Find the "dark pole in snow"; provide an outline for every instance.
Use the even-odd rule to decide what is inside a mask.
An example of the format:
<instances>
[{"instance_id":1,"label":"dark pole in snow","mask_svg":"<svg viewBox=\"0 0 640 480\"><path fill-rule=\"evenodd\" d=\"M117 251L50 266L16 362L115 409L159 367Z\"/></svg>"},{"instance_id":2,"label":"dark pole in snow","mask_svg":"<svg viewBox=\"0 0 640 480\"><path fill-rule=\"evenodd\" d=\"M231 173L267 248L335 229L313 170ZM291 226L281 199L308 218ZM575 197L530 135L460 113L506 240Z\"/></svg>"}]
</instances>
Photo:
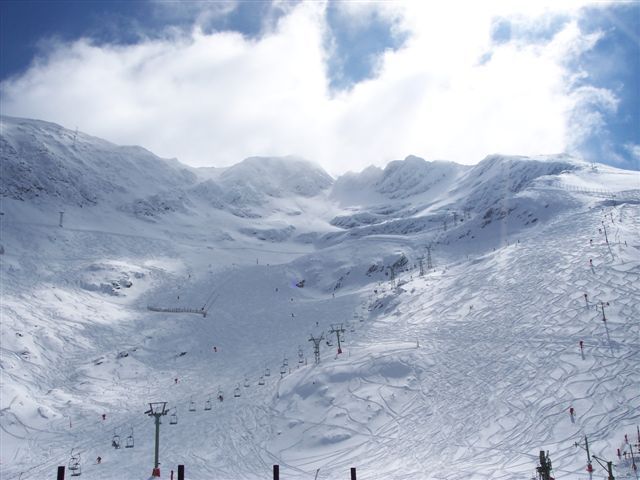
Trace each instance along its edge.
<instances>
[{"instance_id":1,"label":"dark pole in snow","mask_svg":"<svg viewBox=\"0 0 640 480\"><path fill-rule=\"evenodd\" d=\"M185 480L185 469L184 465L178 465L178 480Z\"/></svg>"},{"instance_id":2,"label":"dark pole in snow","mask_svg":"<svg viewBox=\"0 0 640 480\"><path fill-rule=\"evenodd\" d=\"M154 467L152 473L152 477L160 477L159 460L159 442L160 422L160 418L168 413L166 409L166 402L157 402L153 403L150 403L150 409L145 413L150 416L155 418L155 444Z\"/></svg>"},{"instance_id":3,"label":"dark pole in snow","mask_svg":"<svg viewBox=\"0 0 640 480\"><path fill-rule=\"evenodd\" d=\"M583 445L576 442L574 445L577 447L584 448L582 449L586 450L588 462L587 465L587 470L589 473L593 472L593 468L591 460L591 458L589 450L589 446L587 437L586 434L584 438L585 440L584 447Z\"/></svg>"},{"instance_id":4,"label":"dark pole in snow","mask_svg":"<svg viewBox=\"0 0 640 480\"><path fill-rule=\"evenodd\" d=\"M279 480L279 465L273 465L273 480Z\"/></svg>"},{"instance_id":5,"label":"dark pole in snow","mask_svg":"<svg viewBox=\"0 0 640 480\"><path fill-rule=\"evenodd\" d=\"M64 480L65 478L65 466L58 466L57 473L57 480Z\"/></svg>"},{"instance_id":6,"label":"dark pole in snow","mask_svg":"<svg viewBox=\"0 0 640 480\"><path fill-rule=\"evenodd\" d=\"M350 470L351 480L357 480L356 475L356 468L352 466Z\"/></svg>"},{"instance_id":7,"label":"dark pole in snow","mask_svg":"<svg viewBox=\"0 0 640 480\"><path fill-rule=\"evenodd\" d=\"M551 480L551 467L552 469L551 462L548 451L545 456L545 452L541 450L539 453L539 458L540 466L535 469L538 473L538 478L541 480Z\"/></svg>"},{"instance_id":8,"label":"dark pole in snow","mask_svg":"<svg viewBox=\"0 0 640 480\"><path fill-rule=\"evenodd\" d=\"M343 324L340 324L338 328L334 325L331 326L331 331L328 333L336 333L338 346L338 354L342 353L341 346L341 334L345 332L345 329L343 328Z\"/></svg>"},{"instance_id":9,"label":"dark pole in snow","mask_svg":"<svg viewBox=\"0 0 640 480\"><path fill-rule=\"evenodd\" d=\"M160 423L160 416L156 415L155 418L155 433L154 468L154 472L157 470L159 474L159 445ZM154 475L155 477L155 472Z\"/></svg>"},{"instance_id":10,"label":"dark pole in snow","mask_svg":"<svg viewBox=\"0 0 640 480\"><path fill-rule=\"evenodd\" d=\"M602 321L606 321L605 310L605 302L601 301L599 303L602 310Z\"/></svg>"},{"instance_id":11,"label":"dark pole in snow","mask_svg":"<svg viewBox=\"0 0 640 480\"><path fill-rule=\"evenodd\" d=\"M318 338L317 338L312 335L310 335L310 337L309 341L312 341L314 345L314 351L315 363L318 364L320 363L320 343L323 339L324 338L324 334L320 334L322 335Z\"/></svg>"}]
</instances>

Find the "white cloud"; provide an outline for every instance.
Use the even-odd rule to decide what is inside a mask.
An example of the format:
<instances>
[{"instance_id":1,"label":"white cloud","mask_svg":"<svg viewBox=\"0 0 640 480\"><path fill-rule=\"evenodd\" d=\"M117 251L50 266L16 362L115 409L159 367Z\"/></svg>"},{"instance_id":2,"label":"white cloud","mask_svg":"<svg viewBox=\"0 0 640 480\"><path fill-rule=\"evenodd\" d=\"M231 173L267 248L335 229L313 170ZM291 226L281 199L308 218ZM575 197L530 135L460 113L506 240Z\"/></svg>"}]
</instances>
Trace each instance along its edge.
<instances>
[{"instance_id":1,"label":"white cloud","mask_svg":"<svg viewBox=\"0 0 640 480\"><path fill-rule=\"evenodd\" d=\"M571 143L568 127L575 104L595 98L605 103L613 101L600 89L573 92L565 60L593 46L597 38L583 35L572 21L550 41L527 46L515 41L493 46L490 38L491 24L496 15L512 15L514 2L472 3L461 13L458 1L445 8L445 2L379 2L380 13L411 34L404 48L384 53L376 77L360 83L348 92L331 93L327 85L325 4L311 1L296 6L279 20L276 27L255 41L234 33L205 34L197 28L189 35L148 41L130 46L93 45L87 39L55 47L48 57L33 65L24 75L2 83L2 113L54 121L122 144L139 144L163 156L177 157L188 164L221 166L236 163L246 156L297 154L316 161L333 173L388 161L409 154L473 163L492 152L531 154L564 151ZM549 15L549 7L535 2L517 15ZM362 15L358 8L345 8L344 15ZM491 58L482 64L479 59L489 51ZM564 13L576 10L572 3Z\"/></svg>"}]
</instances>

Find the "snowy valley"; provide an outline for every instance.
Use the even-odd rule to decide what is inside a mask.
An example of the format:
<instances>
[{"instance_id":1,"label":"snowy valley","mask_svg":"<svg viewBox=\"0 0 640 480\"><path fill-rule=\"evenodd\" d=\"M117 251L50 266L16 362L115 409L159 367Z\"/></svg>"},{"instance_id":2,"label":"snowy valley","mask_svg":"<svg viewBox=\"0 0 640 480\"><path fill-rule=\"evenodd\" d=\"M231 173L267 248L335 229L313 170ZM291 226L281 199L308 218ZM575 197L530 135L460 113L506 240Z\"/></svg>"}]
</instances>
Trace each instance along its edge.
<instances>
[{"instance_id":1,"label":"snowy valley","mask_svg":"<svg viewBox=\"0 0 640 480\"><path fill-rule=\"evenodd\" d=\"M574 444L588 437L591 454L614 462L616 478L639 478L628 453L632 447L640 459L640 174L561 155L530 157L492 155L473 166L411 157L333 178L316 165L300 158L252 157L228 168L193 168L136 147L124 147L43 121L1 117L0 228L1 322L0 475L1 479L53 479L58 465L68 466L72 454L80 459L81 479L148 479L152 471L155 429L148 402L168 402L160 431L160 471L164 479L182 463L189 479L270 479L272 464L280 465L281 479L346 478L355 466L361 479L531 479L541 450L549 451L555 479L606 479L606 472L593 460L594 472L588 473L586 453ZM311 337L322 340L316 365Z\"/></svg>"}]
</instances>

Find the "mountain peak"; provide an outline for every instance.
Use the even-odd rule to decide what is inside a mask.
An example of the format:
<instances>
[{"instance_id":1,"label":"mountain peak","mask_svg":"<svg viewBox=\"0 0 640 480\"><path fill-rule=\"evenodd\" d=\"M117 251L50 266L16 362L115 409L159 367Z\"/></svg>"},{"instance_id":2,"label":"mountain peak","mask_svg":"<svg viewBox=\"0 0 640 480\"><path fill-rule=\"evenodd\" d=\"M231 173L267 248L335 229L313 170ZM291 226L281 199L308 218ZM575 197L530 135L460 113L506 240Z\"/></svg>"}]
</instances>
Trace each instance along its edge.
<instances>
[{"instance_id":1,"label":"mountain peak","mask_svg":"<svg viewBox=\"0 0 640 480\"><path fill-rule=\"evenodd\" d=\"M280 197L288 193L298 195L310 197L318 194L332 185L333 180L322 168L311 162L294 156L278 157L267 157L256 156L248 158L224 171L220 176L220 182L228 187L243 188L262 193L272 197Z\"/></svg>"}]
</instances>

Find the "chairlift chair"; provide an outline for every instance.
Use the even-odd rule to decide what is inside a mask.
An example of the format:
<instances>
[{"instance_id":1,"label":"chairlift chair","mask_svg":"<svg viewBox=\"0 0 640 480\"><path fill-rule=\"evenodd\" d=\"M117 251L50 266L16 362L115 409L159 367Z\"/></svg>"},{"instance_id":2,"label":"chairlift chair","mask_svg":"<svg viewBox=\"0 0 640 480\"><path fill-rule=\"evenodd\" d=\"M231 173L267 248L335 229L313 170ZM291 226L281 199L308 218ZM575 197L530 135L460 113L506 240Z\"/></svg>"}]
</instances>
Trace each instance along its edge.
<instances>
[{"instance_id":1,"label":"chairlift chair","mask_svg":"<svg viewBox=\"0 0 640 480\"><path fill-rule=\"evenodd\" d=\"M266 377L270 376L270 369L267 367L265 370L264 376Z\"/></svg>"},{"instance_id":2,"label":"chairlift chair","mask_svg":"<svg viewBox=\"0 0 640 480\"><path fill-rule=\"evenodd\" d=\"M169 420L170 425L176 425L178 422L177 411L174 409L172 414L170 416L170 422Z\"/></svg>"},{"instance_id":3,"label":"chairlift chair","mask_svg":"<svg viewBox=\"0 0 640 480\"><path fill-rule=\"evenodd\" d=\"M223 400L223 392L221 388L219 388L217 394L217 399L222 402Z\"/></svg>"},{"instance_id":4,"label":"chairlift chair","mask_svg":"<svg viewBox=\"0 0 640 480\"><path fill-rule=\"evenodd\" d=\"M264 377L262 376L259 377L258 385L265 385Z\"/></svg>"},{"instance_id":5,"label":"chairlift chair","mask_svg":"<svg viewBox=\"0 0 640 480\"><path fill-rule=\"evenodd\" d=\"M114 435L112 439L112 445L115 449L119 449L121 445L120 441L121 443L120 437L119 435L114 433Z\"/></svg>"},{"instance_id":6,"label":"chairlift chair","mask_svg":"<svg viewBox=\"0 0 640 480\"><path fill-rule=\"evenodd\" d=\"M74 454L72 449L71 453L71 457L68 464L68 468L71 473L71 476L81 476L80 454Z\"/></svg>"},{"instance_id":7,"label":"chairlift chair","mask_svg":"<svg viewBox=\"0 0 640 480\"><path fill-rule=\"evenodd\" d=\"M211 399L207 399L204 406L204 410L206 410L207 411L212 409Z\"/></svg>"},{"instance_id":8,"label":"chairlift chair","mask_svg":"<svg viewBox=\"0 0 640 480\"><path fill-rule=\"evenodd\" d=\"M195 412L196 410L195 402L192 399L189 404L189 411L191 412Z\"/></svg>"},{"instance_id":9,"label":"chairlift chair","mask_svg":"<svg viewBox=\"0 0 640 480\"><path fill-rule=\"evenodd\" d=\"M134 446L133 428L131 428L131 434L126 438L125 443L125 448L133 448Z\"/></svg>"},{"instance_id":10,"label":"chairlift chair","mask_svg":"<svg viewBox=\"0 0 640 480\"><path fill-rule=\"evenodd\" d=\"M285 356L283 360L283 366L288 366L288 358Z\"/></svg>"},{"instance_id":11,"label":"chairlift chair","mask_svg":"<svg viewBox=\"0 0 640 480\"><path fill-rule=\"evenodd\" d=\"M234 397L237 398L241 396L241 391L239 387L236 387L234 391Z\"/></svg>"},{"instance_id":12,"label":"chairlift chair","mask_svg":"<svg viewBox=\"0 0 640 480\"><path fill-rule=\"evenodd\" d=\"M281 370L280 368L280 372L281 376L285 375L287 371L287 369L285 365L282 365Z\"/></svg>"}]
</instances>

